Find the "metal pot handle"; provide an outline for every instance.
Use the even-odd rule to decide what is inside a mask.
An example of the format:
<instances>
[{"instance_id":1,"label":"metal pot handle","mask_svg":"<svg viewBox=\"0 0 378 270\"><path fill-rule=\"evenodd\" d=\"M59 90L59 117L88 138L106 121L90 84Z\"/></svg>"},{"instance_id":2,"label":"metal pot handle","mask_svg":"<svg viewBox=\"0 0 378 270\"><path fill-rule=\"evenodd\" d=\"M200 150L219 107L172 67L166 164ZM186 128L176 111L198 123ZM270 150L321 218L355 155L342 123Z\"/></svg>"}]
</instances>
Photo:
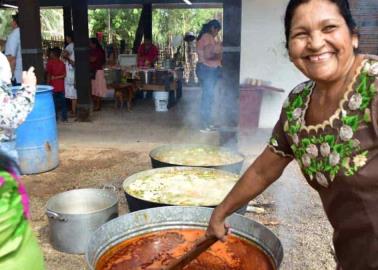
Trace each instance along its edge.
<instances>
[{"instance_id":1,"label":"metal pot handle","mask_svg":"<svg viewBox=\"0 0 378 270\"><path fill-rule=\"evenodd\" d=\"M102 189L106 190L110 190L114 192L116 192L116 190L117 190L115 186L111 184L104 184L102 188Z\"/></svg>"},{"instance_id":2,"label":"metal pot handle","mask_svg":"<svg viewBox=\"0 0 378 270\"><path fill-rule=\"evenodd\" d=\"M65 222L68 220L61 215L60 214L50 210L46 210L46 214L48 218L50 218Z\"/></svg>"}]
</instances>

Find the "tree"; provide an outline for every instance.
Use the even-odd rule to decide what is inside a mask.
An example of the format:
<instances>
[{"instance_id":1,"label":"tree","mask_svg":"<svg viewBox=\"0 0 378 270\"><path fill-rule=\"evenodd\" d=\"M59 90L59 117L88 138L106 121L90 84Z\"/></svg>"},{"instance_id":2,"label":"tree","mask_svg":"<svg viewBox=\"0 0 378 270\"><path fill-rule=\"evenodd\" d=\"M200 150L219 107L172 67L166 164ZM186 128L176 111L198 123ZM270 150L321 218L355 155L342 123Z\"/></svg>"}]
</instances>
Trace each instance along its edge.
<instances>
[{"instance_id":1,"label":"tree","mask_svg":"<svg viewBox=\"0 0 378 270\"><path fill-rule=\"evenodd\" d=\"M187 32L193 32L194 34L198 34L203 24L207 22L212 19L218 19L222 22L222 9L154 9L153 12L153 38L155 42L161 45L165 45L169 42L172 37L177 35L182 36Z\"/></svg>"},{"instance_id":2,"label":"tree","mask_svg":"<svg viewBox=\"0 0 378 270\"><path fill-rule=\"evenodd\" d=\"M63 13L61 9L41 9L40 13L41 17L41 31L43 39L50 39L53 37L63 37ZM0 10L0 36L6 38L11 31L11 27L10 23L12 19L12 15L16 13L16 11L12 9L7 9L3 10Z\"/></svg>"},{"instance_id":3,"label":"tree","mask_svg":"<svg viewBox=\"0 0 378 270\"><path fill-rule=\"evenodd\" d=\"M50 39L55 38L57 37L62 38L64 34L63 23L63 10L61 9L42 9L40 10L42 38L45 39Z\"/></svg>"},{"instance_id":4,"label":"tree","mask_svg":"<svg viewBox=\"0 0 378 270\"><path fill-rule=\"evenodd\" d=\"M12 19L11 15L15 13L15 11L11 9L2 9L4 10L0 10L0 37L5 40L7 36L11 31L11 27L10 23Z\"/></svg>"},{"instance_id":5,"label":"tree","mask_svg":"<svg viewBox=\"0 0 378 270\"><path fill-rule=\"evenodd\" d=\"M89 10L89 32L93 37L98 32L103 32L105 37L111 36L114 39L119 40L124 39L128 48L132 47L133 42L141 11L141 9L95 9ZM110 14L110 28L108 22L108 17Z\"/></svg>"},{"instance_id":6,"label":"tree","mask_svg":"<svg viewBox=\"0 0 378 270\"><path fill-rule=\"evenodd\" d=\"M154 42L160 45L166 45L172 37L178 35L183 36L186 32L190 31L195 33L199 32L203 24L214 18L222 20L222 9L153 9L153 36ZM98 32L103 32L105 37L110 36L114 37L118 40L125 39L128 48L131 48L133 42L140 17L141 9L93 9L89 11L89 27L90 33L93 37ZM110 14L110 28L108 24L108 17Z\"/></svg>"}]
</instances>

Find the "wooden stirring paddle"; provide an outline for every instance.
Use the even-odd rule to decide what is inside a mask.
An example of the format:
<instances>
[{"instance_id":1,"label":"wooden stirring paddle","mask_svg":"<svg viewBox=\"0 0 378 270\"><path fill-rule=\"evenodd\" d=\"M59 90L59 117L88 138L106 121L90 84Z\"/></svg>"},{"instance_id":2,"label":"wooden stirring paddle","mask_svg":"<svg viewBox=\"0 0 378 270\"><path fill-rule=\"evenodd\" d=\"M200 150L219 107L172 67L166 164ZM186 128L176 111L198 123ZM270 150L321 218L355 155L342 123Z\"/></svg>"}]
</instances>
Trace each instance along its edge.
<instances>
[{"instance_id":1,"label":"wooden stirring paddle","mask_svg":"<svg viewBox=\"0 0 378 270\"><path fill-rule=\"evenodd\" d=\"M162 269L163 270L180 270L196 258L203 252L206 250L216 242L219 240L215 237L211 237L211 238L204 236L199 239L191 249L180 257L172 261L169 265Z\"/></svg>"}]
</instances>

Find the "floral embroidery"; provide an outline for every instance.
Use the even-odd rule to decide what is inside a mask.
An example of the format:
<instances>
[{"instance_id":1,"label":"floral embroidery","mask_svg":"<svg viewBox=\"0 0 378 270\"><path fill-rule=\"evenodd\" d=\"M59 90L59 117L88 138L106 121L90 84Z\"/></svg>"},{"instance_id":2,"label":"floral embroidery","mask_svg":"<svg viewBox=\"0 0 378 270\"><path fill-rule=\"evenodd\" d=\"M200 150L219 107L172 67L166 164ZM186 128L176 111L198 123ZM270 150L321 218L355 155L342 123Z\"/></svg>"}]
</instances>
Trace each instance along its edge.
<instances>
[{"instance_id":1,"label":"floral embroidery","mask_svg":"<svg viewBox=\"0 0 378 270\"><path fill-rule=\"evenodd\" d=\"M35 91L35 87L24 86L14 95L11 88L6 84L4 82L0 82L0 141L9 141L15 139L15 134L14 129L18 127L25 119L33 107L34 101Z\"/></svg>"},{"instance_id":2,"label":"floral embroidery","mask_svg":"<svg viewBox=\"0 0 378 270\"><path fill-rule=\"evenodd\" d=\"M362 101L362 95L358 93L356 94L354 94L349 101L348 106L350 110L355 110L359 109L360 105L361 107Z\"/></svg>"},{"instance_id":3,"label":"floral embroidery","mask_svg":"<svg viewBox=\"0 0 378 270\"><path fill-rule=\"evenodd\" d=\"M312 180L316 180L318 184L327 188L339 172L343 173L349 177L354 174L367 163L368 151L361 152L359 140L353 138L360 124L364 122L367 123L371 122L371 110L368 108L377 92L374 81L378 73L378 62L370 63L366 60L355 84L357 88L349 90L346 95L351 91L349 99L347 97L340 104L340 108L332 121L325 121L326 124L322 125L323 131L327 123L333 129L338 136L330 134L326 135L317 135L306 137L298 135L303 130L307 130L307 135L309 130L305 125L305 115L315 83L311 81L300 85L293 90L284 106L284 110L288 120L284 123L284 130L292 141L291 148L303 171ZM333 125L336 119L340 125ZM272 142L271 145L275 146Z\"/></svg>"},{"instance_id":4,"label":"floral embroidery","mask_svg":"<svg viewBox=\"0 0 378 270\"><path fill-rule=\"evenodd\" d=\"M278 146L278 142L275 138L271 138L271 141L270 141L273 146L277 147Z\"/></svg>"},{"instance_id":5,"label":"floral embroidery","mask_svg":"<svg viewBox=\"0 0 378 270\"><path fill-rule=\"evenodd\" d=\"M322 156L325 157L329 156L330 152L330 148L329 144L325 142L326 143L322 143L320 146L320 151Z\"/></svg>"},{"instance_id":6,"label":"floral embroidery","mask_svg":"<svg viewBox=\"0 0 378 270\"><path fill-rule=\"evenodd\" d=\"M364 69L364 73L365 71L368 75L373 77L378 75L378 62L376 62L372 64L368 63L367 64Z\"/></svg>"}]
</instances>

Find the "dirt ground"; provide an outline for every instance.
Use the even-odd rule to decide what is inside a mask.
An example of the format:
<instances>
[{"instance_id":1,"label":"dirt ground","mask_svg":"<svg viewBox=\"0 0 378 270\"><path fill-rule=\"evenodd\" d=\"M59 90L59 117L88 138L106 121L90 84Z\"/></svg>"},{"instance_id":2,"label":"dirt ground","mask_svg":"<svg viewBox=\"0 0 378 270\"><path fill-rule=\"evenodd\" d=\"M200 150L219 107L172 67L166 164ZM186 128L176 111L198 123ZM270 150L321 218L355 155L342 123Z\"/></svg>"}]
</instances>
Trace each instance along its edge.
<instances>
[{"instance_id":1,"label":"dirt ground","mask_svg":"<svg viewBox=\"0 0 378 270\"><path fill-rule=\"evenodd\" d=\"M167 113L157 114L151 111L151 104L138 104L133 113L121 113L109 105L107 109L94 116L93 123L79 123L59 124L60 142L60 166L49 172L36 175L24 176L23 180L31 197L32 227L37 235L45 256L47 270L68 270L87 269L84 256L67 254L54 250L49 243L48 234L48 220L45 214L46 201L57 193L77 188L100 187L105 184L112 184L118 188L120 215L128 212L121 185L124 179L130 175L151 168L148 152L158 145L169 142L202 142L207 140L216 143L215 137L207 138L193 130L193 121L183 125L182 115L188 115L184 100L181 107L174 108ZM285 171L282 177L260 196L253 201L254 211L246 214L246 216L264 224L281 239L284 249L284 259L280 269L287 270L305 270L335 269L335 263L333 258L331 240L332 230L324 214L318 195L305 183L296 164L292 162ZM249 165L264 146L269 131L259 131L240 138L239 149L246 157L245 168ZM156 129L152 132L147 132L151 129Z\"/></svg>"}]
</instances>

